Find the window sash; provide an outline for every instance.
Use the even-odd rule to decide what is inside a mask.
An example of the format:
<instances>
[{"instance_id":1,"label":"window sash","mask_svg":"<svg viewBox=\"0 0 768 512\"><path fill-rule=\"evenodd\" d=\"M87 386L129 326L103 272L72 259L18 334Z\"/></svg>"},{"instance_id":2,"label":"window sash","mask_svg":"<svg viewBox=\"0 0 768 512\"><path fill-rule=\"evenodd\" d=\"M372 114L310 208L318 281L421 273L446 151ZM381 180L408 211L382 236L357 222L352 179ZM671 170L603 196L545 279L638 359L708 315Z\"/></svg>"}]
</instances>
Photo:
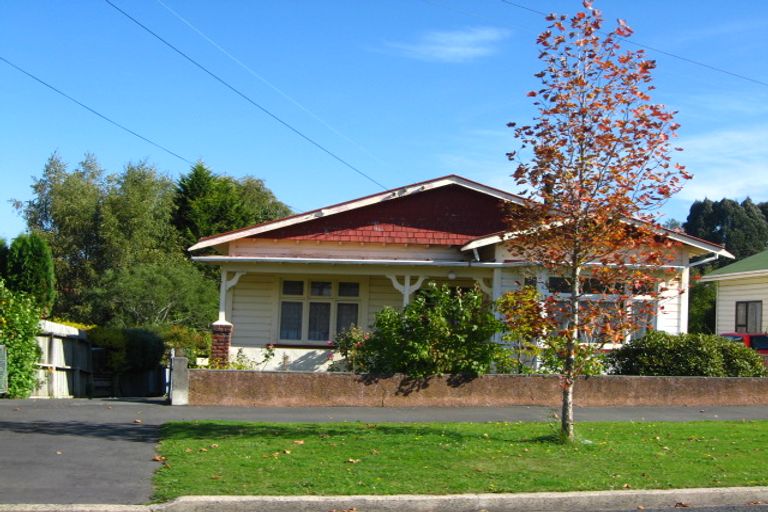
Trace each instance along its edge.
<instances>
[{"instance_id":1,"label":"window sash","mask_svg":"<svg viewBox=\"0 0 768 512\"><path fill-rule=\"evenodd\" d=\"M336 327L336 334L338 334L356 325L357 325L359 316L359 304L355 303L343 303L341 302L337 304Z\"/></svg>"},{"instance_id":2,"label":"window sash","mask_svg":"<svg viewBox=\"0 0 768 512\"><path fill-rule=\"evenodd\" d=\"M329 341L330 337L331 313L331 303L327 302L310 302L309 305L308 331L307 338L310 341Z\"/></svg>"},{"instance_id":3,"label":"window sash","mask_svg":"<svg viewBox=\"0 0 768 512\"><path fill-rule=\"evenodd\" d=\"M303 302L289 301L281 301L280 328L279 338L285 340L302 340L303 311Z\"/></svg>"},{"instance_id":4,"label":"window sash","mask_svg":"<svg viewBox=\"0 0 768 512\"><path fill-rule=\"evenodd\" d=\"M743 333L757 333L762 331L762 301L736 301L735 328L736 332Z\"/></svg>"}]
</instances>

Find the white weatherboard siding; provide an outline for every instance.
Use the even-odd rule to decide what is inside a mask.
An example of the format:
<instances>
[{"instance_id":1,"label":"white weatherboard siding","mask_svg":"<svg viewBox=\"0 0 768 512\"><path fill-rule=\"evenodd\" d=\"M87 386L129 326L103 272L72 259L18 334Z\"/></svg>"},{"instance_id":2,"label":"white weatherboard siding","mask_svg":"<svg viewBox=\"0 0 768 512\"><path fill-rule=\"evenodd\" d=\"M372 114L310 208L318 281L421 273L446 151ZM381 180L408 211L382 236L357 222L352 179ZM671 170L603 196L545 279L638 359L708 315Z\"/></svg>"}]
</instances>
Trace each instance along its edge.
<instances>
[{"instance_id":1,"label":"white weatherboard siding","mask_svg":"<svg viewBox=\"0 0 768 512\"><path fill-rule=\"evenodd\" d=\"M401 293L394 288L390 280L385 277L371 277L369 283L369 293L368 310L367 315L363 314L363 320L366 324L361 327L368 329L372 326L375 320L375 315L385 307L389 306L398 309L402 307L403 298Z\"/></svg>"},{"instance_id":2,"label":"white weatherboard siding","mask_svg":"<svg viewBox=\"0 0 768 512\"><path fill-rule=\"evenodd\" d=\"M274 323L277 310L277 304L275 300L277 292L278 278L274 276L259 274L245 274L232 290L231 313L230 318L235 327L233 333L232 346L245 347L263 346L275 342L276 327Z\"/></svg>"},{"instance_id":3,"label":"white weatherboard siding","mask_svg":"<svg viewBox=\"0 0 768 512\"><path fill-rule=\"evenodd\" d=\"M687 314L687 311L681 311L681 305L680 282L676 279L665 284L667 290L659 296L655 329L672 334L681 334L683 327L681 320L681 315Z\"/></svg>"},{"instance_id":4,"label":"white weatherboard siding","mask_svg":"<svg viewBox=\"0 0 768 512\"><path fill-rule=\"evenodd\" d=\"M373 243L301 241L255 239L244 239L230 244L228 255L246 257L250 256L269 257L291 257L357 259L367 259L371 260L386 259L453 261L464 259L462 255L456 248L413 244L406 246L401 246Z\"/></svg>"},{"instance_id":5,"label":"white weatherboard siding","mask_svg":"<svg viewBox=\"0 0 768 512\"><path fill-rule=\"evenodd\" d=\"M762 332L768 330L768 294L768 277L759 277L755 278L724 280L717 282L716 333L735 332L735 316L736 302L745 301L763 301L762 324Z\"/></svg>"}]
</instances>

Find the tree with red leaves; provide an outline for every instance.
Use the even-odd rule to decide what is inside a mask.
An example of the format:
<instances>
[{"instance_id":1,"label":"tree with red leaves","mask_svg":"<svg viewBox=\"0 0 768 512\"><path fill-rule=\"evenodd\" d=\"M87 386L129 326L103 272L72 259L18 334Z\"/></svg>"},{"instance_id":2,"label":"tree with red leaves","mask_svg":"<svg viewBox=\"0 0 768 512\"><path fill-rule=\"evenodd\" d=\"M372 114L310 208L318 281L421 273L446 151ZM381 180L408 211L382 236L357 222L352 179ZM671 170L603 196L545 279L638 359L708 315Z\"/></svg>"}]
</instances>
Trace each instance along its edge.
<instances>
[{"instance_id":1,"label":"tree with red leaves","mask_svg":"<svg viewBox=\"0 0 768 512\"><path fill-rule=\"evenodd\" d=\"M537 39L545 69L536 75L542 82L542 88L528 93L539 111L530 127L510 124L521 147L507 156L517 164L513 177L529 202L528 207L509 209L510 252L544 267L550 276L558 276L567 289L546 298L547 315L540 320L550 329L549 341L558 340L562 347L562 405L561 426L563 438L573 439L573 385L579 369L575 355L581 344L590 339L605 343L621 343L653 312L667 278L674 247L656 221L658 208L691 177L681 165L671 163L671 139L679 126L673 121L674 113L650 101L653 61L646 58L643 51L623 51L618 43L633 32L622 19L612 32L602 32L602 13L585 0L585 10L572 17L548 15L549 27Z\"/></svg>"}]
</instances>

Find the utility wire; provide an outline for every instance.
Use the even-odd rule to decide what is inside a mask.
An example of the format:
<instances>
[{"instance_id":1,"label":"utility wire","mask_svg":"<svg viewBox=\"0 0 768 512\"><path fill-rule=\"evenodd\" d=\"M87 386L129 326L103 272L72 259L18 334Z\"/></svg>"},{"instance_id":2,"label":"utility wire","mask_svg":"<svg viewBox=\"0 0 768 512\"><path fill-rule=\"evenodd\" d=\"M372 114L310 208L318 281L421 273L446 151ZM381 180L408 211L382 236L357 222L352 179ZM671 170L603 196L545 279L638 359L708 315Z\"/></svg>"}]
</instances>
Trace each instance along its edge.
<instances>
[{"instance_id":1,"label":"utility wire","mask_svg":"<svg viewBox=\"0 0 768 512\"><path fill-rule=\"evenodd\" d=\"M38 77L18 66L1 55L0 60L4 62L11 67L39 83L71 101L81 107L104 120L117 127L169 154L193 166L193 162L176 153L164 146L140 134L104 115L92 108L69 95Z\"/></svg>"},{"instance_id":2,"label":"utility wire","mask_svg":"<svg viewBox=\"0 0 768 512\"><path fill-rule=\"evenodd\" d=\"M768 87L768 82L763 81L708 64L704 62L699 61L675 54L668 51L625 38L619 36L615 36L618 40L658 53L695 65L702 67L762 86ZM544 16L549 14L509 0L500 0L506 4L533 13Z\"/></svg>"},{"instance_id":3,"label":"utility wire","mask_svg":"<svg viewBox=\"0 0 768 512\"><path fill-rule=\"evenodd\" d=\"M125 11L121 9L110 0L103 0L109 5L124 16L174 51L196 67L258 109L268 116L306 141L322 151L358 174L364 177L384 190L388 190L385 186L361 170L339 156L302 132L245 94L211 71L142 23Z\"/></svg>"},{"instance_id":4,"label":"utility wire","mask_svg":"<svg viewBox=\"0 0 768 512\"><path fill-rule=\"evenodd\" d=\"M180 21L219 51L251 75L276 92L336 135L355 145L369 156L381 162L381 159L368 150L367 148L355 140L346 135L331 125L314 112L264 77L259 74L250 67L228 51L214 40L168 5L161 0L155 0L159 4Z\"/></svg>"}]
</instances>

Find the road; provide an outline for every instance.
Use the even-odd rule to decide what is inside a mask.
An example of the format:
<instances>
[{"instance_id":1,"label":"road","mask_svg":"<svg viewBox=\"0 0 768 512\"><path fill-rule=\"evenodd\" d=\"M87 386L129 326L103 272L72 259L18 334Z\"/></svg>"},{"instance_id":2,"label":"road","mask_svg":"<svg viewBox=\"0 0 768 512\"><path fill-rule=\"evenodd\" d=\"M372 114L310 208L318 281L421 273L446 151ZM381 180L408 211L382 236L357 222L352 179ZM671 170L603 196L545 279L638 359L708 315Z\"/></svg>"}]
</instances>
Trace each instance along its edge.
<instances>
[{"instance_id":1,"label":"road","mask_svg":"<svg viewBox=\"0 0 768 512\"><path fill-rule=\"evenodd\" d=\"M0 503L105 503L132 504L147 503L151 493L151 477L158 464L152 460L159 435L159 425L174 420L216 419L275 422L329 422L334 421L395 422L418 422L553 421L555 411L547 407L458 408L287 408L170 407L159 400L77 400L0 400ZM711 407L699 408L677 407L636 407L632 408L576 408L576 421L679 421L745 419L768 419L768 407Z\"/></svg>"}]
</instances>

